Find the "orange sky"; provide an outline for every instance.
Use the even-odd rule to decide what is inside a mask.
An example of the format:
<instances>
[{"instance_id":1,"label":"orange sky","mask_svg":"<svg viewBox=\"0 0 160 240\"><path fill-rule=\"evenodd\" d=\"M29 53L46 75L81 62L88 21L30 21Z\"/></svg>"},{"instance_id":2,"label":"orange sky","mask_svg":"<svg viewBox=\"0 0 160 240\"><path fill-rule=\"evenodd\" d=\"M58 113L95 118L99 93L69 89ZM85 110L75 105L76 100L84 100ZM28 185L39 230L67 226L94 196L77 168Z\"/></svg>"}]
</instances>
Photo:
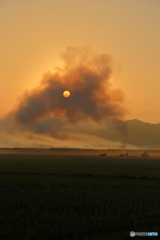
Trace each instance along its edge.
<instances>
[{"instance_id":1,"label":"orange sky","mask_svg":"<svg viewBox=\"0 0 160 240\"><path fill-rule=\"evenodd\" d=\"M152 123L156 123L160 122L159 104L160 100L160 69L159 65L160 59L160 30L159 26L160 20L160 5L159 0L120 0L89 0L85 1L61 0L57 0L23 1L17 0L15 1L5 1L0 3L0 37L1 41L0 48L0 63L1 67L0 76L0 100L1 104L0 113L0 118L10 110L18 98L25 89L30 89L36 86L41 79L43 74L48 71L54 71L54 67L60 65L59 53L65 50L67 46L91 46L95 51L112 55L115 60L114 74L112 76L113 85L122 89L126 95L126 99L125 103L130 112L126 119L131 119L135 118Z\"/></svg>"}]
</instances>

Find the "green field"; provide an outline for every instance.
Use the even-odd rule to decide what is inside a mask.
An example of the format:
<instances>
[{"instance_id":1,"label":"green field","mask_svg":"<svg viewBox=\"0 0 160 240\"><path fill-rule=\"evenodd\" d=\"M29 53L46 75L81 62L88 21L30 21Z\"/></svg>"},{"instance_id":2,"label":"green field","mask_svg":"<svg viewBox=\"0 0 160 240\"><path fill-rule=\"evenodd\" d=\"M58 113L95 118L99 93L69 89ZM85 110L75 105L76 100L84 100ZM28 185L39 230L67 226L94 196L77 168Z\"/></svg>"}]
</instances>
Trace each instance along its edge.
<instances>
[{"instance_id":1,"label":"green field","mask_svg":"<svg viewBox=\"0 0 160 240\"><path fill-rule=\"evenodd\" d=\"M1 193L0 204L1 208L0 221L1 230L0 235L0 240L12 240L16 239L25 240L47 240L51 239L58 240L80 240L85 239L101 240L105 239L112 240L130 239L130 231L141 232L160 232L160 158L156 157L147 158L133 157L123 158L110 156L106 157L98 157L97 154L68 154L65 152L58 154L54 150L52 154L31 154L0 155L0 183Z\"/></svg>"}]
</instances>

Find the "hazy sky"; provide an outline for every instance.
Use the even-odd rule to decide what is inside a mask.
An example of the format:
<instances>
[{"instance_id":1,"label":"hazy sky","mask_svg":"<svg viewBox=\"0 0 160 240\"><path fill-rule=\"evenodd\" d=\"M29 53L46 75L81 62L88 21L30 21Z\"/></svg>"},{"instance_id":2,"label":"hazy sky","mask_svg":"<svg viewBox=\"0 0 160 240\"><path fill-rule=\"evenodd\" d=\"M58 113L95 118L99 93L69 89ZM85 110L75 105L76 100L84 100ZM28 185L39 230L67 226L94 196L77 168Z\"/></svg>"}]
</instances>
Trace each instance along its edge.
<instances>
[{"instance_id":1,"label":"hazy sky","mask_svg":"<svg viewBox=\"0 0 160 240\"><path fill-rule=\"evenodd\" d=\"M160 99L160 69L159 65L160 61L160 1L158 0L58 0L16 0L12 1L9 0L5 1L0 1L0 67L0 118L4 118L7 113L18 103L20 97L25 90L30 90L39 85L45 73L49 71L55 73L55 67L63 65L59 54L65 51L67 47L86 46L90 47L99 54L106 54L113 57L112 66L112 73L110 77L110 81L115 89L120 88L124 95L123 107L127 109L127 115L125 115L125 120L137 119L145 122L154 123L160 123L160 117L159 105Z\"/></svg>"}]
</instances>

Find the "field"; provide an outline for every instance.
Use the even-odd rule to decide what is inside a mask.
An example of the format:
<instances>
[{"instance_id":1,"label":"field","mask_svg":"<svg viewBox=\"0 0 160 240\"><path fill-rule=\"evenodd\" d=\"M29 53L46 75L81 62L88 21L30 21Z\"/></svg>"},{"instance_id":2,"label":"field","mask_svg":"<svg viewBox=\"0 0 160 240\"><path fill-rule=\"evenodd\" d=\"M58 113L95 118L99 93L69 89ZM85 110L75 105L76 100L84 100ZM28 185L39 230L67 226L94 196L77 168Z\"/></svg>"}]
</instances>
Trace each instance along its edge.
<instances>
[{"instance_id":1,"label":"field","mask_svg":"<svg viewBox=\"0 0 160 240\"><path fill-rule=\"evenodd\" d=\"M0 183L1 195L0 202L1 208L0 223L1 227L0 240L12 240L16 239L25 240L47 240L51 239L58 240L85 240L89 239L98 240L109 240L130 239L130 231L141 232L160 232L160 155L158 151L149 151L151 157L147 158L138 157L144 151L128 151L130 157L117 157L122 151L107 151L108 157L99 157L98 154L106 151L76 150L56 150L52 149L48 150L34 149L0 149Z\"/></svg>"}]
</instances>

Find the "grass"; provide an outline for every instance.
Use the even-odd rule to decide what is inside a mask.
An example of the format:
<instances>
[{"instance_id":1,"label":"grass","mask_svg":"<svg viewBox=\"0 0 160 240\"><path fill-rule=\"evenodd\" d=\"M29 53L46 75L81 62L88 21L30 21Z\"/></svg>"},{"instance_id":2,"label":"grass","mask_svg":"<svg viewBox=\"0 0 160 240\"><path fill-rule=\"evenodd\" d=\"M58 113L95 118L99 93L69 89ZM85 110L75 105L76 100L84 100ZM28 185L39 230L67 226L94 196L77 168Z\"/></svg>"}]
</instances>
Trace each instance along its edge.
<instances>
[{"instance_id":1,"label":"grass","mask_svg":"<svg viewBox=\"0 0 160 240\"><path fill-rule=\"evenodd\" d=\"M99 175L118 176L125 175L133 177L139 177L160 178L160 160L156 158L146 158L130 157L126 158L126 157L122 158L118 157L110 157L104 158L96 156L91 156L57 155L4 155L0 157L0 172L10 172L29 173L27 172L36 173L50 173L73 174L86 174Z\"/></svg>"},{"instance_id":2,"label":"grass","mask_svg":"<svg viewBox=\"0 0 160 240\"><path fill-rule=\"evenodd\" d=\"M47 240L51 239L58 240L85 240L89 239L98 240L110 240L129 239L130 231L141 232L158 232L160 229L160 182L159 175L160 161L155 159L139 159L99 158L95 156L19 156L7 156L1 156L0 163L0 187L1 193L0 204L1 208L0 223L1 227L0 234L0 240L12 240L16 239L25 240Z\"/></svg>"}]
</instances>

